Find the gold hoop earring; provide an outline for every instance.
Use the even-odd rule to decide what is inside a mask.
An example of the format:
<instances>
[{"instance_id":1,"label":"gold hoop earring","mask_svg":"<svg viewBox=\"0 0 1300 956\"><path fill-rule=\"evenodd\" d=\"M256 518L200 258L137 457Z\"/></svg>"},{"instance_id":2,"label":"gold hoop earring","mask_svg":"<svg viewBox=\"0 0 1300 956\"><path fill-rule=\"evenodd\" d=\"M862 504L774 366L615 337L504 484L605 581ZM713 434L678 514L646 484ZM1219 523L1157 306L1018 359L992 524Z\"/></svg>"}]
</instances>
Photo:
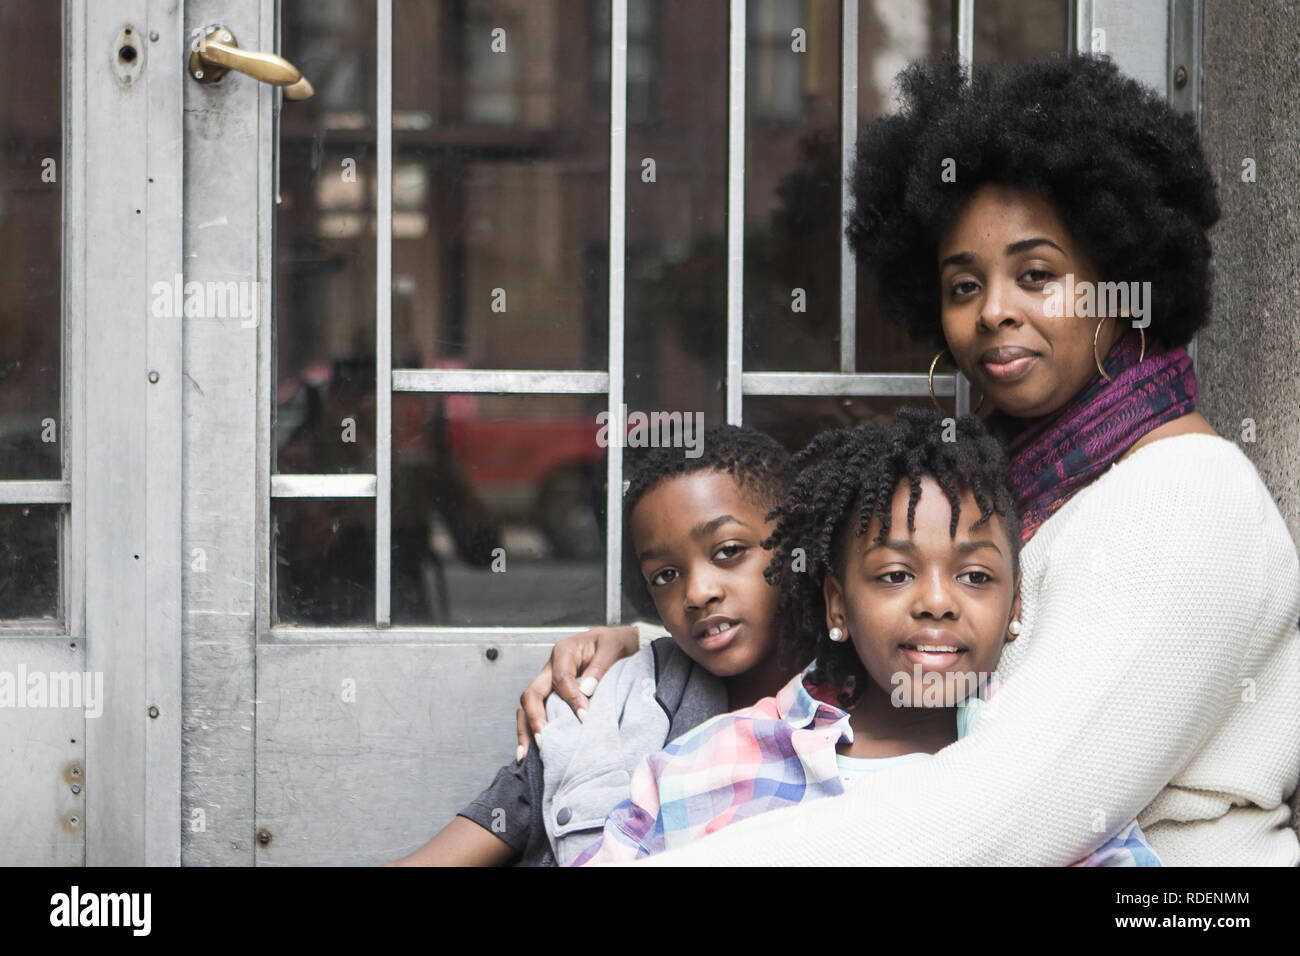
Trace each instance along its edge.
<instances>
[{"instance_id":1,"label":"gold hoop earring","mask_svg":"<svg viewBox=\"0 0 1300 956\"><path fill-rule=\"evenodd\" d=\"M935 408L942 413L944 410L940 405L934 392L933 379L934 372L938 362L947 350L941 350L934 358L930 364L928 373L929 393ZM972 414L977 413L982 406L985 398L985 394L981 393L979 401L971 411Z\"/></svg>"},{"instance_id":2,"label":"gold hoop earring","mask_svg":"<svg viewBox=\"0 0 1300 956\"><path fill-rule=\"evenodd\" d=\"M1095 363L1098 371L1109 384L1114 381L1107 375L1103 368L1097 352L1100 329L1105 320L1104 316L1098 323L1094 332L1093 350ZM1141 342L1139 364L1143 361L1145 353L1145 336L1144 329L1139 327Z\"/></svg>"}]
</instances>

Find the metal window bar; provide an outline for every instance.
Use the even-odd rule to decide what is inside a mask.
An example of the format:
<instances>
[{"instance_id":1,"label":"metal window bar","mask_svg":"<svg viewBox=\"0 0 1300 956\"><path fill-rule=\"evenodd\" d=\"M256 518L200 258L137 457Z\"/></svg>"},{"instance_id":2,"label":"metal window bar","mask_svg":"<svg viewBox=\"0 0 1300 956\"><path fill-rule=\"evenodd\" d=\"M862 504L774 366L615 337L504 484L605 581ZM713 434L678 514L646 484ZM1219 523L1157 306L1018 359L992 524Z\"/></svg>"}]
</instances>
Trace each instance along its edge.
<instances>
[{"instance_id":1,"label":"metal window bar","mask_svg":"<svg viewBox=\"0 0 1300 956\"><path fill-rule=\"evenodd\" d=\"M377 0L377 72L376 137L378 173L376 207L376 338L375 559L375 623L378 628L387 628L391 623L391 423L392 390L391 386L392 292L392 92L393 70L392 0Z\"/></svg>"},{"instance_id":2,"label":"metal window bar","mask_svg":"<svg viewBox=\"0 0 1300 956\"><path fill-rule=\"evenodd\" d=\"M609 349L607 382L610 423L617 422L624 391L624 326L627 64L627 0L611 0L610 138L609 267ZM623 469L622 444L621 440L607 443L606 558L606 623L616 624L621 616L622 508Z\"/></svg>"},{"instance_id":3,"label":"metal window bar","mask_svg":"<svg viewBox=\"0 0 1300 956\"><path fill-rule=\"evenodd\" d=\"M746 0L730 0L728 139L727 253L726 421L735 426L743 423L743 327L745 139L746 53Z\"/></svg>"},{"instance_id":4,"label":"metal window bar","mask_svg":"<svg viewBox=\"0 0 1300 956\"><path fill-rule=\"evenodd\" d=\"M1071 14L1068 20L1070 33L1067 41L1070 48L1081 53L1089 52L1091 48L1091 40L1094 23L1092 0L1071 0Z\"/></svg>"},{"instance_id":5,"label":"metal window bar","mask_svg":"<svg viewBox=\"0 0 1300 956\"><path fill-rule=\"evenodd\" d=\"M843 0L841 34L841 171L842 189L840 231L841 237L840 316L840 372L850 374L856 371L856 262L844 229L847 215L851 206L850 178L858 135L859 13L859 0Z\"/></svg>"},{"instance_id":6,"label":"metal window bar","mask_svg":"<svg viewBox=\"0 0 1300 956\"><path fill-rule=\"evenodd\" d=\"M742 377L744 395L786 396L918 397L929 397L928 376L924 374L902 373L864 373L764 372L760 373L745 373ZM935 375L934 389L936 396L951 397L954 393L953 375Z\"/></svg>"},{"instance_id":7,"label":"metal window bar","mask_svg":"<svg viewBox=\"0 0 1300 956\"><path fill-rule=\"evenodd\" d=\"M51 480L8 480L0 481L0 505L43 504L66 504L72 501L71 486L68 480L49 479Z\"/></svg>"},{"instance_id":8,"label":"metal window bar","mask_svg":"<svg viewBox=\"0 0 1300 956\"><path fill-rule=\"evenodd\" d=\"M958 0L957 9L957 53L961 61L968 71L973 68L974 36L974 0ZM955 394L955 414L959 416L970 412L970 390L969 381L958 371L951 374L942 376L935 375L935 394ZM953 392L946 391L941 392L941 388L947 388L947 381L952 383ZM941 377L945 382L941 387Z\"/></svg>"},{"instance_id":9,"label":"metal window bar","mask_svg":"<svg viewBox=\"0 0 1300 956\"><path fill-rule=\"evenodd\" d=\"M398 391L437 393L558 394L602 394L613 391L614 335L613 322L615 318L612 306L614 292L611 285L611 314L610 373L589 371L480 370L474 369L447 370L437 369L398 369L391 372L393 390ZM619 308L617 333L620 339L618 372L621 377L622 297L623 270L621 260L618 265ZM615 261L614 247L611 240L611 263ZM619 183L620 194L624 186Z\"/></svg>"}]
</instances>

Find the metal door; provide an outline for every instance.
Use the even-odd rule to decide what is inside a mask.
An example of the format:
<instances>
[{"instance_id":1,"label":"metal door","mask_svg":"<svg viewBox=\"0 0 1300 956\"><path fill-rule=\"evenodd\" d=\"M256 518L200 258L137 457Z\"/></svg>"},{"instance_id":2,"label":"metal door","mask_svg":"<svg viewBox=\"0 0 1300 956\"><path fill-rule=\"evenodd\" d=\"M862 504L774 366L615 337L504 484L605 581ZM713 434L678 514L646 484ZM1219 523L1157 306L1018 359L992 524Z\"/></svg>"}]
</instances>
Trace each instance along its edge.
<instances>
[{"instance_id":1,"label":"metal door","mask_svg":"<svg viewBox=\"0 0 1300 956\"><path fill-rule=\"evenodd\" d=\"M152 282L181 273L182 152L181 84L166 72L182 55L179 4L141 0L109 4L7 3L0 15L13 44L2 65L0 230L7 270L3 280L0 471L0 742L5 798L0 804L4 862L47 864L174 864L180 861L180 609L181 327L177 320L149 309Z\"/></svg>"}]
</instances>

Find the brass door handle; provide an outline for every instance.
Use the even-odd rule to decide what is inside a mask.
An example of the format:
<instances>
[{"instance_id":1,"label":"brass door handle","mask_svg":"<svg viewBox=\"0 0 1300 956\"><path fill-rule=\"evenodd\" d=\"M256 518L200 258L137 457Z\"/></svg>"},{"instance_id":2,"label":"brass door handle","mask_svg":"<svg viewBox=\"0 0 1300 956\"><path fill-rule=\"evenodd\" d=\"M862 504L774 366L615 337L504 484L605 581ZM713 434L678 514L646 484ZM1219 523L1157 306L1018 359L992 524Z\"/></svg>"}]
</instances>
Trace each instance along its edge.
<instances>
[{"instance_id":1,"label":"brass door handle","mask_svg":"<svg viewBox=\"0 0 1300 956\"><path fill-rule=\"evenodd\" d=\"M262 52L241 50L230 31L222 27L207 27L197 31L191 46L189 61L189 73L198 81L205 84L216 82L230 70L245 74L261 82L283 87L285 99L300 100L311 97L314 91L310 83L293 64L278 55Z\"/></svg>"}]
</instances>

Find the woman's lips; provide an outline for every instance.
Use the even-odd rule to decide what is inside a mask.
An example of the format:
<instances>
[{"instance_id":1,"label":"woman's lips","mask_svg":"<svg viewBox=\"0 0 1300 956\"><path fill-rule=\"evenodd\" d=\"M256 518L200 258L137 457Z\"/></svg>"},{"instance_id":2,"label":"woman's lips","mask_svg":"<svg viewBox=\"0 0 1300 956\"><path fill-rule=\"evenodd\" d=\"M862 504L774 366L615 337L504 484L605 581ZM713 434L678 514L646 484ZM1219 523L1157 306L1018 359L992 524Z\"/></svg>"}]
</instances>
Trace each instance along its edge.
<instances>
[{"instance_id":1,"label":"woman's lips","mask_svg":"<svg viewBox=\"0 0 1300 956\"><path fill-rule=\"evenodd\" d=\"M987 371L989 375L1001 382L1011 382L1019 379L1024 376L1038 357L1037 355L1027 355L1000 363L987 361L981 362L982 367Z\"/></svg>"}]
</instances>

